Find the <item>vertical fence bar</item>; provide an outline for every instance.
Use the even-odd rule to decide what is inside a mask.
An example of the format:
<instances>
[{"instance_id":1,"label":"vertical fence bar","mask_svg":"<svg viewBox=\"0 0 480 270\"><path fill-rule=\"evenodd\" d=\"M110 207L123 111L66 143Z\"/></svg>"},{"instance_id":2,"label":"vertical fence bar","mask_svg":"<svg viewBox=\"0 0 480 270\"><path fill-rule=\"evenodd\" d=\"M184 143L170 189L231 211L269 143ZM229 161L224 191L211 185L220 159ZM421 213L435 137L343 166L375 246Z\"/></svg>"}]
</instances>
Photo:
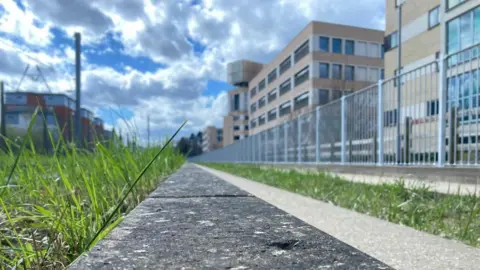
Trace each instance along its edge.
<instances>
[{"instance_id":1,"label":"vertical fence bar","mask_svg":"<svg viewBox=\"0 0 480 270\"><path fill-rule=\"evenodd\" d=\"M316 131L316 144L315 148L316 154L316 162L319 163L320 161L320 107L317 107L316 110L316 125L315 123Z\"/></svg>"},{"instance_id":2,"label":"vertical fence bar","mask_svg":"<svg viewBox=\"0 0 480 270\"><path fill-rule=\"evenodd\" d=\"M378 149L377 166L383 166L384 158L384 151L383 134L384 128L383 130L384 120L384 114L383 93L383 81L379 79L378 84L378 88L377 121L377 141Z\"/></svg>"},{"instance_id":3,"label":"vertical fence bar","mask_svg":"<svg viewBox=\"0 0 480 270\"><path fill-rule=\"evenodd\" d=\"M438 144L437 148L438 154L438 160L437 167L444 167L445 163L445 154L446 132L446 121L445 121L447 102L447 96L445 92L446 87L446 65L443 63L448 59L444 59L442 54L437 61L439 68L438 88L439 102L439 106L438 129Z\"/></svg>"},{"instance_id":4,"label":"vertical fence bar","mask_svg":"<svg viewBox=\"0 0 480 270\"><path fill-rule=\"evenodd\" d=\"M276 164L277 162L277 149L278 141L279 133L278 135L279 130L279 126L275 127L274 126L274 130L273 134L274 136L273 151L273 163Z\"/></svg>"},{"instance_id":5,"label":"vertical fence bar","mask_svg":"<svg viewBox=\"0 0 480 270\"><path fill-rule=\"evenodd\" d=\"M284 162L287 163L288 163L288 125L286 122L284 125L284 141L285 153L284 151L285 158Z\"/></svg>"},{"instance_id":6,"label":"vertical fence bar","mask_svg":"<svg viewBox=\"0 0 480 270\"><path fill-rule=\"evenodd\" d=\"M347 134L346 127L347 129L346 122L346 105L345 96L342 96L341 101L341 163L344 164L345 164L346 160L346 144Z\"/></svg>"},{"instance_id":7,"label":"vertical fence bar","mask_svg":"<svg viewBox=\"0 0 480 270\"><path fill-rule=\"evenodd\" d=\"M297 163L301 163L302 162L301 153L301 134L302 136L301 128L303 120L303 117L299 117L298 119L297 117L297 136L298 134L297 143Z\"/></svg>"}]
</instances>

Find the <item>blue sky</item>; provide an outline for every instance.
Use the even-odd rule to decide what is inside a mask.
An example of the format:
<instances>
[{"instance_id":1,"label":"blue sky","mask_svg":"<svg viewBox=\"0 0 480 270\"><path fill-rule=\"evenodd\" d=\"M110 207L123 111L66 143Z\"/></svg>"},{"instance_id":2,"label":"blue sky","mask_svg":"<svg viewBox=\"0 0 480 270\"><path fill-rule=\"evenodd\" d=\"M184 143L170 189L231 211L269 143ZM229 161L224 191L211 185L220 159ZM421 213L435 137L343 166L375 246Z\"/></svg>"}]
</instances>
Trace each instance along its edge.
<instances>
[{"instance_id":1,"label":"blue sky","mask_svg":"<svg viewBox=\"0 0 480 270\"><path fill-rule=\"evenodd\" d=\"M4 49L0 54L0 79L13 84L18 82L24 68L34 58L53 71L45 75L53 92L61 92L66 89L73 89L74 64L73 37L74 32L82 33L83 58L82 63L82 100L85 106L98 113L110 127L125 128L127 124L107 108L115 108L143 131L146 126L146 115L151 115L152 132L160 138L172 133L185 120L189 121L183 134L196 133L207 125L221 126L227 110L227 91L234 87L225 82L227 63L240 59L250 59L264 63L270 61L311 19L380 29L384 27L384 0L344 0L341 5L335 0L303 0L300 6L297 0L260 0L253 5L245 1L215 0L202 1L198 0L159 1L153 0L79 0L68 2L61 0L1 0L0 5L0 43ZM36 84L26 80L23 88L34 89Z\"/></svg>"}]
</instances>

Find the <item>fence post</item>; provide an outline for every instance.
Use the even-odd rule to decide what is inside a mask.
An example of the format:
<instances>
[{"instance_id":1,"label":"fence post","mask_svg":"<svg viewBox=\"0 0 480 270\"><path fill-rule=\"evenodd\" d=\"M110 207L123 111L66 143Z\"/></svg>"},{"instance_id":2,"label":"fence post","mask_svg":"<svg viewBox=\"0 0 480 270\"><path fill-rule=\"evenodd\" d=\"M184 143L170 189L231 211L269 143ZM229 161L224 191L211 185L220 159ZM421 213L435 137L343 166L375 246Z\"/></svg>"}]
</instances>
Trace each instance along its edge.
<instances>
[{"instance_id":1,"label":"fence post","mask_svg":"<svg viewBox=\"0 0 480 270\"><path fill-rule=\"evenodd\" d=\"M285 150L284 152L285 158L284 162L287 163L288 161L288 123L285 123L284 126L284 146Z\"/></svg>"},{"instance_id":2,"label":"fence post","mask_svg":"<svg viewBox=\"0 0 480 270\"><path fill-rule=\"evenodd\" d=\"M316 154L316 163L319 163L320 161L320 107L317 107L316 110L316 148L315 146Z\"/></svg>"},{"instance_id":3,"label":"fence post","mask_svg":"<svg viewBox=\"0 0 480 270\"><path fill-rule=\"evenodd\" d=\"M6 152L8 150L5 142L6 132L6 124L5 119L6 119L5 115L6 111L5 104L4 82L0 80L0 149L2 149Z\"/></svg>"},{"instance_id":4,"label":"fence post","mask_svg":"<svg viewBox=\"0 0 480 270\"><path fill-rule=\"evenodd\" d=\"M457 109L456 107L452 107L449 111L450 111L449 128L449 163L451 164L455 164L457 159L457 150L456 152L457 146L457 142L458 138L456 133L457 129Z\"/></svg>"},{"instance_id":5,"label":"fence post","mask_svg":"<svg viewBox=\"0 0 480 270\"><path fill-rule=\"evenodd\" d=\"M344 164L346 163L346 141L347 137L346 118L346 105L345 96L342 96L341 101L341 163Z\"/></svg>"},{"instance_id":6,"label":"fence post","mask_svg":"<svg viewBox=\"0 0 480 270\"><path fill-rule=\"evenodd\" d=\"M404 162L405 164L409 164L410 160L409 158L410 156L410 135L411 127L410 129L412 117L406 117L405 120L405 148L404 155L405 153Z\"/></svg>"},{"instance_id":7,"label":"fence post","mask_svg":"<svg viewBox=\"0 0 480 270\"><path fill-rule=\"evenodd\" d=\"M297 121L297 136L298 134L297 143L297 163L301 163L302 160L301 155L302 151L301 150L301 139L302 133L301 131L302 117L298 117L296 121Z\"/></svg>"},{"instance_id":8,"label":"fence post","mask_svg":"<svg viewBox=\"0 0 480 270\"><path fill-rule=\"evenodd\" d=\"M377 97L378 95L377 114L377 141L378 149L377 166L383 166L384 158L383 130L384 119L383 95L383 81L379 79L378 84L378 92Z\"/></svg>"},{"instance_id":9,"label":"fence post","mask_svg":"<svg viewBox=\"0 0 480 270\"><path fill-rule=\"evenodd\" d=\"M273 163L276 164L277 162L277 153L278 137L278 132L279 126L275 127L274 128L274 132L273 132L274 137L273 150Z\"/></svg>"},{"instance_id":10,"label":"fence post","mask_svg":"<svg viewBox=\"0 0 480 270\"><path fill-rule=\"evenodd\" d=\"M447 59L446 57L445 60L442 54L437 61L439 72L438 84L439 106L438 129L438 160L437 167L444 167L445 163L445 159L446 129L446 109L448 105L447 103L446 86L446 67L445 62ZM452 143L452 138L451 136L449 142ZM452 122L449 123L452 125Z\"/></svg>"}]
</instances>

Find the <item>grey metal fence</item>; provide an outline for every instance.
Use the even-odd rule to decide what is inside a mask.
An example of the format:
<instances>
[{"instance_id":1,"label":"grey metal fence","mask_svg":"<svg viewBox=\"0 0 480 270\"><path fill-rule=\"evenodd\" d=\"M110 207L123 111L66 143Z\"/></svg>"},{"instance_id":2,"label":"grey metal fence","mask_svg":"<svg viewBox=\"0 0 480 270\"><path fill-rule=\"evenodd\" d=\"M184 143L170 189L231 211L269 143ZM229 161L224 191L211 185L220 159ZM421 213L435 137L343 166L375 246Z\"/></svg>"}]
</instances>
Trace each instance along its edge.
<instances>
[{"instance_id":1,"label":"grey metal fence","mask_svg":"<svg viewBox=\"0 0 480 270\"><path fill-rule=\"evenodd\" d=\"M395 77L382 81L322 106L311 112L220 149L192 158L193 162L283 163L322 163L380 165L445 166L478 166L480 162L479 142L480 138L480 45L477 44L450 55L436 59L417 67L409 67L407 71Z\"/></svg>"}]
</instances>

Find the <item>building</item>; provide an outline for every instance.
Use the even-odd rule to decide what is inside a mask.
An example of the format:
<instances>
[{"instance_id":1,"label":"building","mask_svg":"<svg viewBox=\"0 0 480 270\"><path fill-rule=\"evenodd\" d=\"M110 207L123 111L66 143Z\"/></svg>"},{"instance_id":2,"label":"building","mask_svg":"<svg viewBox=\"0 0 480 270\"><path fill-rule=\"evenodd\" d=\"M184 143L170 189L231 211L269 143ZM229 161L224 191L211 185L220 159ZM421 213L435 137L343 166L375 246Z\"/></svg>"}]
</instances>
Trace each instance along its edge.
<instances>
[{"instance_id":1,"label":"building","mask_svg":"<svg viewBox=\"0 0 480 270\"><path fill-rule=\"evenodd\" d=\"M377 82L384 77L383 66L383 50L384 32L370 29L312 21L269 63L265 65L248 83L249 89L249 125L250 135L264 131L306 112L310 111L315 107L337 99L344 95L371 85Z\"/></svg>"},{"instance_id":2,"label":"building","mask_svg":"<svg viewBox=\"0 0 480 270\"><path fill-rule=\"evenodd\" d=\"M93 141L94 135L94 127L93 122L94 118L94 114L90 111L84 108L81 108L80 113L80 118L82 129L82 137L85 143L89 144Z\"/></svg>"},{"instance_id":3,"label":"building","mask_svg":"<svg viewBox=\"0 0 480 270\"><path fill-rule=\"evenodd\" d=\"M224 117L223 130L223 146L231 144L238 140L248 137L249 130L248 101L248 82L261 70L263 66L262 64L244 60L240 60L228 64L228 77L227 82L237 87L228 92L228 115Z\"/></svg>"},{"instance_id":4,"label":"building","mask_svg":"<svg viewBox=\"0 0 480 270\"><path fill-rule=\"evenodd\" d=\"M223 145L223 129L220 129L213 126L207 126L202 132L202 152L206 152L214 150L222 147Z\"/></svg>"},{"instance_id":5,"label":"building","mask_svg":"<svg viewBox=\"0 0 480 270\"><path fill-rule=\"evenodd\" d=\"M396 76L400 65L401 77L400 84L395 79L384 86L386 90L384 99L394 101L384 103L386 145L384 150L387 155L396 153L395 135L397 131L396 124L400 122L401 147L403 152L407 141L402 138L409 136L411 142L408 148L414 162L430 161L438 159L438 143L435 139L421 140L428 135L424 131L430 131L435 136L438 126L440 80L445 79L442 83L447 87L447 110L456 107L456 113L460 115L455 132L459 137L455 140L449 140L449 132L447 132L446 146L456 149L464 146L464 157L478 155L477 132L471 132L478 129L477 116L480 103L478 99L479 88L478 81L479 71L478 55L480 51L480 41L480 0L430 0L412 1L386 0L385 67L386 77ZM441 76L437 60L442 59L445 75ZM399 4L401 4L401 42L399 38ZM413 121L407 135L405 125L408 117ZM400 111L398 109L398 85L400 85ZM398 49L401 43L401 56L399 64ZM465 149L477 149L473 152Z\"/></svg>"},{"instance_id":6,"label":"building","mask_svg":"<svg viewBox=\"0 0 480 270\"><path fill-rule=\"evenodd\" d=\"M44 99L45 106L53 110L56 118L56 124L61 131L65 140L65 141L69 142L73 140L73 122L74 124L73 116L75 109L75 101L71 98L66 95L62 94L47 93L42 95Z\"/></svg>"},{"instance_id":7,"label":"building","mask_svg":"<svg viewBox=\"0 0 480 270\"><path fill-rule=\"evenodd\" d=\"M98 117L95 117L94 120L94 139L97 140L103 141L104 139L104 123L102 119Z\"/></svg>"}]
</instances>

